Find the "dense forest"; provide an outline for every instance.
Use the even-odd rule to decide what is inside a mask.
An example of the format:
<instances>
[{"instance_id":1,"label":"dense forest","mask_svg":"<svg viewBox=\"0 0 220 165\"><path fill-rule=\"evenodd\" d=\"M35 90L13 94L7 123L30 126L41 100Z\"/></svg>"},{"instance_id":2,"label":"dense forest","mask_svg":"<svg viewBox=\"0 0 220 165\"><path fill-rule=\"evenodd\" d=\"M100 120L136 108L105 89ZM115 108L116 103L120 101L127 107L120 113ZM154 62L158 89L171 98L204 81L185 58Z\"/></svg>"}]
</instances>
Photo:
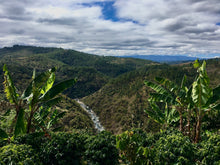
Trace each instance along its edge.
<instances>
[{"instance_id":1,"label":"dense forest","mask_svg":"<svg viewBox=\"0 0 220 165\"><path fill-rule=\"evenodd\" d=\"M98 56L75 51L58 48L47 48L17 45L0 49L0 73L1 77L0 96L1 100L0 115L0 164L137 164L220 164L220 137L219 133L220 121L219 103L220 99L220 58L203 61L197 61L171 65L161 64L146 60L105 56ZM92 120L83 108L73 99L81 100L97 114L106 131L99 133L95 130Z\"/></svg>"}]
</instances>

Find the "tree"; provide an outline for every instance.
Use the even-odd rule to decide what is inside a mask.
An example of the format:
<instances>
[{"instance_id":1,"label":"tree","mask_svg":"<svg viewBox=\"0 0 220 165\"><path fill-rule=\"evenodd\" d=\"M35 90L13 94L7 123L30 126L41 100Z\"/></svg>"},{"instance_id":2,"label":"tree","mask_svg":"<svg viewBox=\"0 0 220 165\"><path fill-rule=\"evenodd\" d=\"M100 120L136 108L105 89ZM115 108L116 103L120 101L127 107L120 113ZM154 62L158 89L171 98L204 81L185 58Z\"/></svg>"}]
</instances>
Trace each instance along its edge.
<instances>
[{"instance_id":1,"label":"tree","mask_svg":"<svg viewBox=\"0 0 220 165\"><path fill-rule=\"evenodd\" d=\"M189 88L185 86L186 76L183 77L182 83L180 87L167 79L161 78L157 78L155 79L158 84L152 82L144 81L147 86L152 88L157 93L150 93L150 100L153 111L145 110L148 114L151 117L157 121L164 123L171 120L169 118L173 116L166 113L173 113L173 111L167 111L166 107L160 110L156 103L161 102L170 107L174 107L177 112L178 110L179 118L179 128L182 133L186 134L193 139L195 143L199 142L202 122L203 117L211 110L220 110L220 85L213 89L209 85L209 79L206 70L206 63L207 62L203 61L202 66L197 59L194 64L194 67L197 68L198 75L193 83ZM195 130L196 132L194 136L192 133L191 124L192 118L195 118L195 123L196 127ZM184 130L184 116L186 116L187 123Z\"/></svg>"},{"instance_id":2,"label":"tree","mask_svg":"<svg viewBox=\"0 0 220 165\"><path fill-rule=\"evenodd\" d=\"M46 133L46 128L44 129L42 124L42 120L38 120L36 117L40 115L35 115L38 113L46 110L45 106L46 107L51 107L57 103L62 99L58 95L66 89L70 87L76 83L76 79L72 79L64 81L53 86L55 79L55 73L56 69L54 68L48 70L44 72L37 76L35 76L35 70L33 73L32 80L25 90L22 95L19 95L14 85L9 72L5 64L3 68L4 73L4 77L5 81L4 82L5 92L6 96L10 103L14 105L16 113L14 120L15 124L13 135L15 137L20 134L29 133L34 130L32 126L33 126L33 121L35 117L35 124L37 122L37 124L42 127L44 132ZM2 132L1 137L5 138L9 136L1 129L0 131ZM56 116L63 116L59 115L56 111Z\"/></svg>"},{"instance_id":3,"label":"tree","mask_svg":"<svg viewBox=\"0 0 220 165\"><path fill-rule=\"evenodd\" d=\"M196 133L195 140L196 144L200 139L200 135L202 122L203 117L210 111L213 110L220 110L220 105L219 101L220 97L220 85L217 87L213 89L209 87L209 79L206 70L206 63L204 60L202 65L199 64L198 60L196 60L194 64L194 67L197 68L198 74L199 72L198 76L192 85L192 94L191 96L195 106L197 122L196 123Z\"/></svg>"},{"instance_id":4,"label":"tree","mask_svg":"<svg viewBox=\"0 0 220 165\"><path fill-rule=\"evenodd\" d=\"M156 77L155 80L158 83L154 83L146 80L144 84L151 88L157 93L150 93L150 97L149 100L151 107L154 110L145 110L146 113L152 118L156 121L162 124L170 125L174 120L175 122L179 119L179 128L182 133L184 131L183 124L183 113L185 112L185 108L189 103L188 95L189 89L183 84L185 84L186 76L184 76L180 87L171 81L167 79L163 78L160 78ZM175 111L177 111L179 115L179 117L175 116ZM159 106L156 104L159 103L159 102L163 104Z\"/></svg>"}]
</instances>

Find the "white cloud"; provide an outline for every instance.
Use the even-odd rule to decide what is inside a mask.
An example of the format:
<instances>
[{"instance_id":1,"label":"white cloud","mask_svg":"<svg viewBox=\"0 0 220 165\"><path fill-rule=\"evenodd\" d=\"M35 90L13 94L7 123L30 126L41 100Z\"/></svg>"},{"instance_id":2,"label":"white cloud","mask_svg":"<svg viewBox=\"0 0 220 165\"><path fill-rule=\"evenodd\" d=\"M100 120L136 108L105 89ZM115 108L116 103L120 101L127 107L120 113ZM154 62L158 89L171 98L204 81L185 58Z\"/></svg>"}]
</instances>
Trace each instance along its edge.
<instances>
[{"instance_id":1,"label":"white cloud","mask_svg":"<svg viewBox=\"0 0 220 165\"><path fill-rule=\"evenodd\" d=\"M30 44L40 46L51 46L69 48L96 54L105 55L142 54L192 54L190 55L213 53L220 53L220 26L216 25L220 20L220 0L214 0L138 0L117 0L113 1L109 0L46 0L22 0L18 1L8 0L0 0L0 23L2 26L0 30L0 47L6 46L10 46L14 44ZM102 12L103 6L97 4L97 2L110 2L114 2L113 8L115 8L119 21L105 20Z\"/></svg>"}]
</instances>

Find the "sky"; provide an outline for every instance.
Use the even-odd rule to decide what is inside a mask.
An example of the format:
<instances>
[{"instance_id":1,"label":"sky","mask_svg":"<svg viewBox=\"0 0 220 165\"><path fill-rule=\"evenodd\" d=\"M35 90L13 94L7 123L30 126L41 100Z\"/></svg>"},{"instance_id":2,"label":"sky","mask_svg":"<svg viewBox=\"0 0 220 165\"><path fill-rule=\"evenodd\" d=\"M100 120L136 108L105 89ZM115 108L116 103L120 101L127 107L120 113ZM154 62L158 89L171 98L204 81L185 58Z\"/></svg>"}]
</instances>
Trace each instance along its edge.
<instances>
[{"instance_id":1,"label":"sky","mask_svg":"<svg viewBox=\"0 0 220 165\"><path fill-rule=\"evenodd\" d=\"M60 47L66 49L72 49L92 54L117 56L126 55L183 55L201 57L220 57L220 0L113 0L19 0L0 0L0 48L16 45L27 45L49 47Z\"/></svg>"}]
</instances>

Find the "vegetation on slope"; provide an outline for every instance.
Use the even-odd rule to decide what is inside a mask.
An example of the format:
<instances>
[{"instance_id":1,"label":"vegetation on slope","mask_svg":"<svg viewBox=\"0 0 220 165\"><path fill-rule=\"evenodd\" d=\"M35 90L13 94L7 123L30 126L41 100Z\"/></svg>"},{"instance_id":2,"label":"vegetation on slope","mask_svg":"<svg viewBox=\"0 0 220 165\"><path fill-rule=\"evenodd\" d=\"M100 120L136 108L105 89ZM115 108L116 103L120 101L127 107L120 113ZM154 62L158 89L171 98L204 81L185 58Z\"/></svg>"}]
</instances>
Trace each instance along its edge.
<instances>
[{"instance_id":1,"label":"vegetation on slope","mask_svg":"<svg viewBox=\"0 0 220 165\"><path fill-rule=\"evenodd\" d=\"M189 86L194 81L196 74L196 70L194 69L192 64L169 66L171 65L155 65L147 66L143 68L133 71L124 74L112 80L97 92L87 97L83 98L83 101L95 111L100 118L101 123L103 124L106 129L115 133L119 133L133 127L137 128L141 128L147 131L155 131L159 129L158 125L149 119L146 114L143 114L143 111L149 107L147 100L151 91L144 86L144 80L152 80L156 77L163 77L173 81L180 86L184 73L187 77L186 86ZM210 78L210 86L215 87L220 81L220 60L216 59L207 61L207 71ZM207 127L214 126L213 122L212 124L213 119L218 123L220 123L216 113L216 117L212 116L212 118L207 121Z\"/></svg>"},{"instance_id":2,"label":"vegetation on slope","mask_svg":"<svg viewBox=\"0 0 220 165\"><path fill-rule=\"evenodd\" d=\"M68 91L68 96L72 98L80 98L88 95L93 93L98 90L104 85L112 78L124 73L141 67L153 63L147 60L131 59L126 59L114 57L109 57L92 55L72 50L66 50L59 48L47 48L27 46L20 46L16 45L12 47L0 49L0 68L2 68L4 64L7 64L8 68L16 75L15 79L20 81L20 77L24 78L21 84L25 82L25 78L32 75L31 74L34 67L37 73L41 72L53 67L58 67L57 80L58 82L65 78L74 76L78 78L77 84ZM18 87L22 89L22 85ZM0 72L1 76L3 74Z\"/></svg>"}]
</instances>

